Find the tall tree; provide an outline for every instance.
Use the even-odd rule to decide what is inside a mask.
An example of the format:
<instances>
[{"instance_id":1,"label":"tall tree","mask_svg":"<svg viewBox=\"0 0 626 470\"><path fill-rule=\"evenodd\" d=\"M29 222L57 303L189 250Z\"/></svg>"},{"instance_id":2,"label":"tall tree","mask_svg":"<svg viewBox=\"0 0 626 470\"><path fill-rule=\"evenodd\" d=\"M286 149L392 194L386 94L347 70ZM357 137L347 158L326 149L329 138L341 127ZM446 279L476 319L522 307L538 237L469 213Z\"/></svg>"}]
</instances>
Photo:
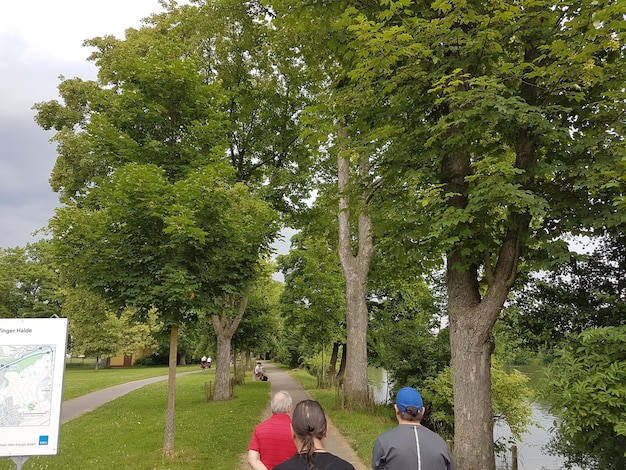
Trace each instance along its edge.
<instances>
[{"instance_id":1,"label":"tall tree","mask_svg":"<svg viewBox=\"0 0 626 470\"><path fill-rule=\"evenodd\" d=\"M316 146L323 149L317 167L326 183L335 182L337 188L322 187L336 198L338 226L338 253L345 282L346 352L345 384L346 400L349 404L359 406L367 402L368 394L367 367L367 345L366 341L368 320L367 301L367 279L374 251L372 228L373 221L370 206L378 181L373 162L377 155L377 148L361 138L363 128L369 129L369 123L336 97L346 87L351 58L345 54L351 33L341 27L337 27L337 22L345 8L355 3L376 9L376 2L329 1L307 2L281 0L273 2L277 17L275 21L290 47L299 52L313 83L310 93L314 93L317 101L304 112L310 126L309 136L317 139ZM317 28L309 28L314 21Z\"/></svg>"},{"instance_id":2,"label":"tall tree","mask_svg":"<svg viewBox=\"0 0 626 470\"><path fill-rule=\"evenodd\" d=\"M140 164L133 169L140 181L144 177L157 186L165 183L155 181L163 176L171 183L184 180L195 172L204 174L207 165L225 161L234 168L237 180L244 183L281 210L293 206L287 191L293 187L307 150L299 140L298 113L307 100L297 74L301 66L289 57L288 50L280 54L267 48L268 26L264 10L259 3L222 0L201 2L179 7L174 3L166 4L167 11L151 17L140 30L128 29L124 41L108 36L86 41L97 50L90 56L99 68L98 81L64 80L58 88L64 103L53 101L36 105L38 124L47 129L56 129L59 154L51 180L54 189L60 192L62 201L77 210L82 209L91 189L110 179L113 170L131 163ZM246 243L239 258L226 260L233 252L228 248L222 253L225 271L211 286L221 286L219 292L206 288L211 301L202 305L213 313L213 325L224 346L219 355L224 353L245 308L246 284L250 281L252 257L265 249L276 227L264 204L246 200L240 208L250 209L248 214L235 210L232 215L258 232L252 234L242 226L225 225L234 231L229 241ZM186 207L166 223L147 220L152 216L158 220L165 215L155 201L147 214L140 214L134 222L146 224L138 232L154 235L143 245L136 245L131 258L150 271L161 258L164 239L160 231L170 222L183 225L168 229L179 232L178 244L191 243L187 255L196 255L193 248L203 251L210 240L195 224L205 213L206 207ZM179 323L188 317L190 304L175 295L171 305L161 305L160 311L169 309L171 332L169 409L173 410L173 395L176 335ZM196 271L182 275L180 269L173 266L168 271L170 286L194 300L200 295L192 286L181 287ZM217 399L228 397L228 370L219 372ZM164 451L170 454L173 444L173 413L169 412ZM225 180L241 198L234 197L233 201L243 202L243 191L227 176ZM143 285L130 290L113 291L129 298L147 287ZM159 176L144 164L156 165L165 172ZM197 198L205 197L201 188L192 188ZM230 222L237 222L225 213L219 215ZM167 189L157 194L166 199ZM225 368L229 360L218 361ZM56 227L64 221L62 213ZM159 202L173 204L172 199Z\"/></svg>"},{"instance_id":3,"label":"tall tree","mask_svg":"<svg viewBox=\"0 0 626 470\"><path fill-rule=\"evenodd\" d=\"M349 29L358 35L350 52L356 59L349 75L363 98L353 104L369 111L377 123L371 135L385 149L382 175L391 194L409 193L410 206L386 210L424 257L445 255L455 406L455 450L460 470L494 470L490 384L492 329L515 282L520 262L543 262L532 267L545 267L564 254L563 246L553 242L567 232L583 232L593 226L618 223L623 217L611 203L621 182L614 172L621 158L625 89L618 78L624 70L624 6L619 2L435 2L381 1L386 10L375 16L368 10L348 9ZM399 199L388 196L389 207Z\"/></svg>"},{"instance_id":4,"label":"tall tree","mask_svg":"<svg viewBox=\"0 0 626 470\"><path fill-rule=\"evenodd\" d=\"M343 128L344 124L341 119L337 137L339 141L338 162L338 186L339 194L338 215L339 237L338 251L346 286L346 327L347 331L345 385L346 402L352 405L367 403L368 396L367 357L367 345L366 341L369 315L367 305L367 279L374 251L374 244L372 230L372 218L368 205L372 190L365 184L370 174L370 155L360 153L353 159L353 149L343 147L348 134ZM351 160L355 159L356 170L352 170L356 175L351 178ZM355 185L350 183L356 179L362 183ZM353 190L360 187L360 191Z\"/></svg>"},{"instance_id":5,"label":"tall tree","mask_svg":"<svg viewBox=\"0 0 626 470\"><path fill-rule=\"evenodd\" d=\"M165 171L153 165L129 164L116 170L109 181L103 181L91 188L81 207L71 206L60 208L51 222L61 268L68 282L90 288L105 296L119 308L134 306L144 316L156 308L160 320L171 331L170 354L170 380L174 383L179 325L195 318L197 311L213 312L213 318L236 318L246 306L227 304L228 299L246 299L244 292L256 275L258 261L276 233L273 211L264 203L252 196L244 185L225 181L233 172L227 166L221 175L215 165L172 184L167 181ZM173 404L175 388L171 388L164 451L169 454L173 447ZM220 388L228 398L228 367L230 336L227 345L220 345L218 336L218 362L226 361L226 375ZM230 308L237 308L237 315L231 316Z\"/></svg>"},{"instance_id":6,"label":"tall tree","mask_svg":"<svg viewBox=\"0 0 626 470\"><path fill-rule=\"evenodd\" d=\"M202 59L202 72L211 83L219 83L221 104L219 108L226 120L224 127L224 157L235 171L237 180L244 182L260 197L283 213L288 213L302 205L302 191L306 191L306 160L310 152L300 137L299 113L309 100L302 82L301 68L290 50L277 47L272 39L273 29L268 20L268 12L259 1L243 2L235 0L198 2L198 8L189 11L181 28L173 21L173 30L182 29L184 35L190 28L194 33L188 38ZM230 293L221 300L223 306L222 315L213 315L212 324L216 334L218 349L215 399L228 398L228 369L219 369L229 365L230 352L222 357L220 351L230 350L230 341L244 315L247 297L236 298Z\"/></svg>"},{"instance_id":7,"label":"tall tree","mask_svg":"<svg viewBox=\"0 0 626 470\"><path fill-rule=\"evenodd\" d=\"M197 72L199 64L178 38L156 33L154 29L128 30L125 41L109 36L88 41L96 50L91 57L99 68L98 81L65 80L58 86L63 103L52 101L35 105L37 122L45 129L55 129L59 154L50 181L65 206L58 214L52 228L58 241L59 255L65 258L62 268L77 274L72 258L86 256L104 243L96 238L116 226L106 227L107 216L117 225L116 240L129 241L136 251L128 252L120 262L105 256L98 258L97 270L73 281L90 283L121 303L131 301L145 308L145 300L151 296L146 290L162 257L163 224L154 220L163 216L164 205L170 203L163 188L156 188L165 180L178 181L195 168L203 167L211 161L211 150L220 143L209 130L220 123L219 113L212 104L215 99L214 87L204 82ZM178 325L190 307L179 297L169 302L161 296L166 303L157 303L165 324L170 329L172 346L169 379L168 406L164 452L169 455L173 450L176 349ZM136 182L146 183L143 195L135 183L127 189L138 191L131 196L119 188L117 196L121 205L108 214L98 196L89 197L94 187L105 187L113 170L133 162L161 166L163 175L140 166L134 167ZM81 254L62 244L82 230L86 237L75 246L84 246L84 240L99 240ZM117 288L102 279L119 268L128 270L118 279L109 279ZM110 188L125 187L122 174ZM122 286L133 278L145 280L127 288ZM173 280L164 275L156 285ZM129 215L132 226L118 216ZM109 202L116 200L111 193ZM151 200L141 199L148 194ZM95 224L93 232L87 228Z\"/></svg>"}]
</instances>

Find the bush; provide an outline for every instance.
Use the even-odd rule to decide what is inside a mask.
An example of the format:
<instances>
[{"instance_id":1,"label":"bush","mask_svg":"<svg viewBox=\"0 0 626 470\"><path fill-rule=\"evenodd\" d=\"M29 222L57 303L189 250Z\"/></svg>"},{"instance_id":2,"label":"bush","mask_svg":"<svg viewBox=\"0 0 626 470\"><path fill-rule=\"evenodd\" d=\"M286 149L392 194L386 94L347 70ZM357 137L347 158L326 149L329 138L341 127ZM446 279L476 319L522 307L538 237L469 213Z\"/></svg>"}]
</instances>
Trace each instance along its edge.
<instances>
[{"instance_id":1,"label":"bush","mask_svg":"<svg viewBox=\"0 0 626 470\"><path fill-rule=\"evenodd\" d=\"M165 356L158 353L156 353L149 356L144 357L135 361L134 365L137 366L163 366L163 365L167 366L169 363L169 356Z\"/></svg>"},{"instance_id":2,"label":"bush","mask_svg":"<svg viewBox=\"0 0 626 470\"><path fill-rule=\"evenodd\" d=\"M556 428L557 436L551 443L552 451L565 457L567 469L575 465L590 469L615 470L626 468L626 326L600 328L589 330L572 339L567 347L548 368L548 372L541 388L541 394L550 403L551 411L561 418Z\"/></svg>"},{"instance_id":3,"label":"bush","mask_svg":"<svg viewBox=\"0 0 626 470\"><path fill-rule=\"evenodd\" d=\"M498 421L506 423L509 427L513 438L519 439L531 423L532 410L529 401L533 391L526 385L529 379L518 371L507 373L498 362L494 362L492 369L492 402L494 422ZM440 434L446 439L453 439L454 409L451 368L447 367L437 377L426 380L421 389L427 408L424 424ZM496 447L503 447L506 442L496 442Z\"/></svg>"}]
</instances>

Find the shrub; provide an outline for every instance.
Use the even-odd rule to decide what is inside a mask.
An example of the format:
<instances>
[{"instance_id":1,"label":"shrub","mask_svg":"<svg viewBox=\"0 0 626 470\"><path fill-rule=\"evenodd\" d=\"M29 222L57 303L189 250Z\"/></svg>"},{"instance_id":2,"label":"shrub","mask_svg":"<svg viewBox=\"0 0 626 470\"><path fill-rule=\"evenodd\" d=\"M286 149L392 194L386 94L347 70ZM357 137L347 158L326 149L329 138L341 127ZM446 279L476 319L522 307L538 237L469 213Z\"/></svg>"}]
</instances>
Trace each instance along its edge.
<instances>
[{"instance_id":1,"label":"shrub","mask_svg":"<svg viewBox=\"0 0 626 470\"><path fill-rule=\"evenodd\" d=\"M565 456L567 469L575 465L591 469L616 470L626 468L626 326L598 328L586 331L572 339L566 348L549 367L541 388L541 394L550 404L552 412L560 417L556 430L557 437L551 443L552 452Z\"/></svg>"}]
</instances>

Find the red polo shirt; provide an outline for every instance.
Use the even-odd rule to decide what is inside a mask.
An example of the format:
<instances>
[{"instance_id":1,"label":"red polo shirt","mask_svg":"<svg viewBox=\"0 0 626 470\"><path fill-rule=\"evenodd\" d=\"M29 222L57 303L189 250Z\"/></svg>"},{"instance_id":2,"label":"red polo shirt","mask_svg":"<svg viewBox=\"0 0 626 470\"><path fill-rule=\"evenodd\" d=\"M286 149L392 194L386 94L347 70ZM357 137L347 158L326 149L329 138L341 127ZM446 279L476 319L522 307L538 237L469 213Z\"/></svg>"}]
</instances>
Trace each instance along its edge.
<instances>
[{"instance_id":1,"label":"red polo shirt","mask_svg":"<svg viewBox=\"0 0 626 470\"><path fill-rule=\"evenodd\" d=\"M255 429L251 438L248 449L259 452L261 460L269 470L290 458L298 452L293 441L290 427L291 419L287 414L283 413L273 414L269 419L259 424Z\"/></svg>"}]
</instances>

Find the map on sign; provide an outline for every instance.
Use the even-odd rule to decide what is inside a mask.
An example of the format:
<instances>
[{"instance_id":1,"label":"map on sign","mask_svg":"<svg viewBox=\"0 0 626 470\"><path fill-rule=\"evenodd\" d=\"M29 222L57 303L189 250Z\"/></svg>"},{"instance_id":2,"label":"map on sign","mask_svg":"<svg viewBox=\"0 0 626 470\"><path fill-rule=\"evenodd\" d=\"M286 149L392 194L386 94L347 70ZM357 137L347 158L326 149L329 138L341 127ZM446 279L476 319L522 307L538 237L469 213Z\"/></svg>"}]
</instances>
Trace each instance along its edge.
<instances>
[{"instance_id":1,"label":"map on sign","mask_svg":"<svg viewBox=\"0 0 626 470\"><path fill-rule=\"evenodd\" d=\"M4 456L22 459L37 455L55 455L58 451L60 422L68 322L66 318L20 318L18 319L0 319L0 457Z\"/></svg>"},{"instance_id":2,"label":"map on sign","mask_svg":"<svg viewBox=\"0 0 626 470\"><path fill-rule=\"evenodd\" d=\"M50 424L50 419L52 392L52 386L54 375L54 361L55 345L6 345L0 347L0 427L46 426Z\"/></svg>"}]
</instances>

